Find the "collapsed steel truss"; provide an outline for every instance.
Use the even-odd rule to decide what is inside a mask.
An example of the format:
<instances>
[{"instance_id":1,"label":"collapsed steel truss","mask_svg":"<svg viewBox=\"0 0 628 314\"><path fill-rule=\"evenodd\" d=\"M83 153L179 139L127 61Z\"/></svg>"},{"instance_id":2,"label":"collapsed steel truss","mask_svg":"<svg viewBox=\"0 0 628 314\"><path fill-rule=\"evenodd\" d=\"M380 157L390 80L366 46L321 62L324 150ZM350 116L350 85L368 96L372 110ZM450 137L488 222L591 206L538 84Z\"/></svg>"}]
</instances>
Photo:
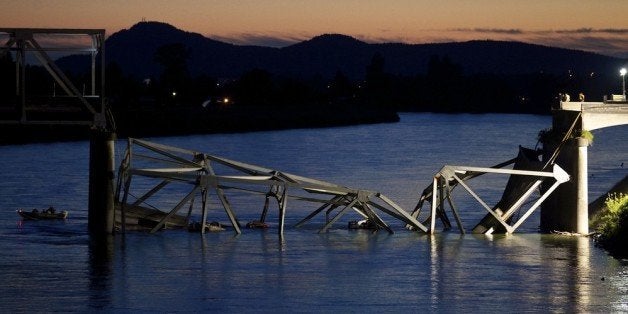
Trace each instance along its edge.
<instances>
[{"instance_id":1,"label":"collapsed steel truss","mask_svg":"<svg viewBox=\"0 0 628 314\"><path fill-rule=\"evenodd\" d=\"M213 191L222 206L236 233L241 233L241 225L237 218L236 212L228 200L225 190L230 190L256 194L265 196L265 203L260 220L263 224L269 207L269 198L275 198L279 206L279 235L283 236L288 199L323 204L297 223L297 227L302 225L320 213L326 211L326 222L319 232L325 232L348 211L352 210L392 234L392 228L379 216L377 211L385 213L419 230L427 232L427 228L390 199L378 192L352 188L240 162L220 157L131 138L128 142L127 150L120 167L116 197L119 207L121 226L123 231L127 223L127 210L145 204L167 185L177 182L189 185L185 197L156 221L150 232L156 232L165 226L185 205L189 205L186 220L189 219L196 197L201 199L201 233L206 231L208 208L207 204L209 192ZM133 177L139 177L157 179L157 183L130 202ZM225 174L220 174L216 172L217 166L223 167Z\"/></svg>"},{"instance_id":2,"label":"collapsed steel truss","mask_svg":"<svg viewBox=\"0 0 628 314\"><path fill-rule=\"evenodd\" d=\"M429 222L429 232L434 233L436 218L440 219L446 229L451 228L451 223L446 213L445 201L447 201L461 233L466 233L461 220L460 215L452 199L453 188L458 185L462 186L489 214L473 229L474 233L490 234L497 230L512 233L523 223L560 184L569 181L569 175L557 165L553 165L552 171L535 171L512 169L500 169L504 166L515 162L514 158L508 162L489 168L445 165L433 178L433 182L423 193L411 216L420 220L421 211L426 200L431 203L430 209L424 222ZM500 202L492 208L473 190L464 182L470 179L486 173L503 174L512 176L527 177L528 183L517 191L509 191L511 198L510 202ZM554 182L534 203L513 222L514 214L521 210L524 204L547 178L554 178Z\"/></svg>"},{"instance_id":3,"label":"collapsed steel truss","mask_svg":"<svg viewBox=\"0 0 628 314\"><path fill-rule=\"evenodd\" d=\"M569 176L558 166L554 164L552 172L500 168L513 163L515 159L491 168L456 166L445 166L433 177L433 182L423 193L414 211L410 214L380 192L352 188L198 152L130 138L125 155L120 166L116 196L120 224L123 232L128 222L128 212L139 208L144 211L143 218L150 216L153 221L149 231L155 232L174 223L178 219L179 227L188 226L195 199L200 198L201 222L200 232L204 233L208 228L208 199L210 192L214 192L217 200L224 210L236 233L241 234L241 225L225 191L250 193L266 197L259 222L265 223L271 197L277 201L279 234L283 238L288 199L322 204L294 226L301 226L325 210L325 224L318 232L325 232L351 209L383 230L393 233L392 229L377 213L382 212L406 224L408 229L431 233L435 232L435 222L438 217L448 229L452 227L445 210L445 200L448 201L461 233L465 233L460 217L451 197L453 187L460 185L479 202L491 218L485 225L485 233L492 233L496 228L512 234L558 185L569 180ZM489 207L464 181L485 173L494 173L527 178L526 187L506 192L511 200L500 205L506 209ZM151 210L149 203L162 189L174 183L182 183L188 186L182 199L170 209L165 211L157 207ZM512 216L545 180L551 178L556 180L531 207L513 223ZM145 185L141 195L134 195L132 184L135 178L157 180ZM421 218L421 210L425 201L432 203L426 219ZM177 214L188 204L188 211L185 217ZM130 197L136 198L131 203Z\"/></svg>"}]
</instances>

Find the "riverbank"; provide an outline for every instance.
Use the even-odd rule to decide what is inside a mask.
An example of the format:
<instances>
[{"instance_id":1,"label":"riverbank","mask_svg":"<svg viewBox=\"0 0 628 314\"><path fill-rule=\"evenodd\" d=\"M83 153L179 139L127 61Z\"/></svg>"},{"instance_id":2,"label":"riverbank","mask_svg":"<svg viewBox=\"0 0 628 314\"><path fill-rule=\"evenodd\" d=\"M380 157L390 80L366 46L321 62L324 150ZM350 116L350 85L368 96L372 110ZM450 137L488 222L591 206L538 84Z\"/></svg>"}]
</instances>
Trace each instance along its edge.
<instances>
[{"instance_id":1,"label":"riverbank","mask_svg":"<svg viewBox=\"0 0 628 314\"><path fill-rule=\"evenodd\" d=\"M326 127L399 122L399 116L395 111L374 106L363 106L355 104L326 104L324 105L300 106L291 107L249 106L217 107L204 108L200 106L196 107L133 108L113 111L116 127L116 132L119 137L144 137L247 132L255 131ZM0 145L85 140L89 138L89 126L57 125L15 125L0 125Z\"/></svg>"},{"instance_id":2,"label":"riverbank","mask_svg":"<svg viewBox=\"0 0 628 314\"><path fill-rule=\"evenodd\" d=\"M608 192L601 195L599 197L589 204L589 212L590 228L595 229L599 226L601 217L608 209L606 205L606 201L609 195L614 194L623 194L628 195L628 176L626 176L614 185Z\"/></svg>"},{"instance_id":3,"label":"riverbank","mask_svg":"<svg viewBox=\"0 0 628 314\"><path fill-rule=\"evenodd\" d=\"M596 244L605 249L611 255L619 259L628 258L628 247L626 244L628 241L628 174L610 189L609 192L601 196L589 205L590 223L591 228L597 231L596 240Z\"/></svg>"}]
</instances>

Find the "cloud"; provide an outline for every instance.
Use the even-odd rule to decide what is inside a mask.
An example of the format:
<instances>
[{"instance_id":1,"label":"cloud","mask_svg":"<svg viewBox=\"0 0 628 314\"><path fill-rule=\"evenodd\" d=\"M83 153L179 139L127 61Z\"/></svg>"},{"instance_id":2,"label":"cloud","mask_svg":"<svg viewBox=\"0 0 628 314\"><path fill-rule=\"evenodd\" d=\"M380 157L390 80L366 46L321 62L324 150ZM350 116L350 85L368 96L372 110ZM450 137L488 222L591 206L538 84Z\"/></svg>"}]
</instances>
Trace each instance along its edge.
<instances>
[{"instance_id":1,"label":"cloud","mask_svg":"<svg viewBox=\"0 0 628 314\"><path fill-rule=\"evenodd\" d=\"M538 37L531 40L532 42L545 45L593 52L605 55L621 58L628 58L628 40L625 36L621 37L595 36L595 34L589 33L579 33L579 36L549 37Z\"/></svg>"},{"instance_id":2,"label":"cloud","mask_svg":"<svg viewBox=\"0 0 628 314\"><path fill-rule=\"evenodd\" d=\"M628 58L628 29L622 28L606 28L598 29L583 27L578 29L540 30L485 28L428 29L399 35L388 29L382 29L378 34L345 34L363 41L371 43L401 43L412 44L454 42L473 40L493 40L516 41L555 47L587 51L620 58ZM313 37L319 34L247 33L218 36L211 36L215 39L240 45L254 45L272 47L285 47Z\"/></svg>"},{"instance_id":3,"label":"cloud","mask_svg":"<svg viewBox=\"0 0 628 314\"><path fill-rule=\"evenodd\" d=\"M584 27L575 29L547 30L496 29L492 28L465 28L446 30L450 35L444 38L456 37L460 39L465 38L468 40L473 39L488 39L499 40L518 41L555 47L588 51L605 55L628 59L628 29L620 28L611 28L597 29Z\"/></svg>"},{"instance_id":4,"label":"cloud","mask_svg":"<svg viewBox=\"0 0 628 314\"><path fill-rule=\"evenodd\" d=\"M487 28L472 28L474 29L466 28L457 28L459 29L454 29L451 31L462 32L483 33L504 34L522 34L525 32L520 29L509 29Z\"/></svg>"},{"instance_id":5,"label":"cloud","mask_svg":"<svg viewBox=\"0 0 628 314\"><path fill-rule=\"evenodd\" d=\"M312 36L295 35L273 34L240 33L242 34L222 35L224 36L216 35L211 36L213 39L238 45L249 45L280 48L291 45L310 38Z\"/></svg>"},{"instance_id":6,"label":"cloud","mask_svg":"<svg viewBox=\"0 0 628 314\"><path fill-rule=\"evenodd\" d=\"M83 50L87 48L91 48L93 44L91 36L86 34L66 34L34 33L32 38L41 46L45 48L70 51L75 50ZM8 41L10 36L9 32L0 32L0 44L4 45Z\"/></svg>"},{"instance_id":7,"label":"cloud","mask_svg":"<svg viewBox=\"0 0 628 314\"><path fill-rule=\"evenodd\" d=\"M603 29L583 28L579 28L581 29L567 30L559 30L555 31L556 33L563 34L585 34L596 33L605 34L603 33L612 34L628 34L628 29Z\"/></svg>"}]
</instances>

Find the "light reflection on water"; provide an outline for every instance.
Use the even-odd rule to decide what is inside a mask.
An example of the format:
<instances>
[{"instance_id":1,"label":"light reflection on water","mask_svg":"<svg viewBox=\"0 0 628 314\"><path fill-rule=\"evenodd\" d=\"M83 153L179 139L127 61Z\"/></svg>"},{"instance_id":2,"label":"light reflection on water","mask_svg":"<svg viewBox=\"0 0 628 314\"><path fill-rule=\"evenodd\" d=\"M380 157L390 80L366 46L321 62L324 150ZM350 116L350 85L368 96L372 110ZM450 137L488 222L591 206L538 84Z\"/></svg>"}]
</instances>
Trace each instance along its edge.
<instances>
[{"instance_id":1,"label":"light reflection on water","mask_svg":"<svg viewBox=\"0 0 628 314\"><path fill-rule=\"evenodd\" d=\"M595 246L590 238L535 234L539 215L533 215L518 234L487 236L440 233L432 237L406 231L398 224L395 235L345 230L346 222L339 223L327 233L317 234L321 219L298 229L287 228L284 242L280 242L275 228L265 231L245 229L240 237L227 232L202 236L178 230L155 234L131 233L102 242L90 240L86 233L87 175L87 142L0 147L0 268L0 304L12 312L51 311L206 311L237 312L423 311L434 312L471 311L615 312L628 310L628 268ZM409 210L414 205L419 192L429 184L432 175L444 164L487 166L512 158L518 144L534 147L537 131L549 126L550 118L533 116L407 114L400 123L323 129L162 138L158 142L202 151L354 187L380 190ZM598 136L589 151L590 191L603 191L626 174L617 161L627 160L628 148L625 142L610 144L625 137L625 129L608 129ZM46 207L51 205L71 210L70 219L64 222L19 222L15 210L19 207ZM237 207L238 215L244 221L258 216L262 202ZM293 224L308 212L294 201L289 206L288 224ZM478 184L492 197L499 196L499 183L491 179ZM468 228L485 213L468 204ZM226 219L219 211L216 217ZM274 211L269 219L277 219ZM118 153L124 148L121 140Z\"/></svg>"},{"instance_id":2,"label":"light reflection on water","mask_svg":"<svg viewBox=\"0 0 628 314\"><path fill-rule=\"evenodd\" d=\"M105 293L91 300L106 308L157 311L167 310L258 311L345 311L359 308L364 311L395 310L455 311L460 309L483 311L520 311L596 312L617 309L626 304L626 276L619 271L625 268L615 260L595 251L589 239L555 235L530 234L492 237L450 234L440 234L433 237L408 233L391 235L339 230L322 235L292 230L288 232L285 247L282 251L275 232L256 231L237 237L220 234L207 234L203 243L198 237L184 232L163 236L135 235L124 240L118 238L111 257L112 273L93 279L92 294ZM614 285L623 281L623 288ZM102 268L100 258L96 266Z\"/></svg>"}]
</instances>

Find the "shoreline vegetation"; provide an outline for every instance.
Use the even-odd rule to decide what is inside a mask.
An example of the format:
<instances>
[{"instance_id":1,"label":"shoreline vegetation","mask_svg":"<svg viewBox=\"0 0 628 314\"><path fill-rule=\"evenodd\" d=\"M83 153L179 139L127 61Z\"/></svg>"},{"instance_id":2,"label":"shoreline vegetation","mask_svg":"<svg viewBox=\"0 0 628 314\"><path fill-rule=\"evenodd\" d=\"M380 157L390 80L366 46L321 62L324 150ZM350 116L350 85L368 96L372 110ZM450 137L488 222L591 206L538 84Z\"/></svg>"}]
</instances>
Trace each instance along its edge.
<instances>
[{"instance_id":1,"label":"shoreline vegetation","mask_svg":"<svg viewBox=\"0 0 628 314\"><path fill-rule=\"evenodd\" d=\"M612 256L619 259L624 258L628 258L628 230L628 176L626 176L617 183L606 193L595 200L589 205L590 227L596 231L596 235L595 240L597 245L604 249Z\"/></svg>"},{"instance_id":2,"label":"shoreline vegetation","mask_svg":"<svg viewBox=\"0 0 628 314\"><path fill-rule=\"evenodd\" d=\"M184 108L176 107L166 107L155 110L144 108L127 109L120 111L114 110L117 138L135 137L153 137L224 133L238 133L259 131L346 126L351 125L399 122L399 116L396 111L380 109L374 106L360 106L352 104L335 105L329 104L305 107L292 107L242 106L230 108L222 108L214 107L204 108L200 106ZM9 145L83 140L89 139L89 126L28 124L0 125L0 145Z\"/></svg>"},{"instance_id":3,"label":"shoreline vegetation","mask_svg":"<svg viewBox=\"0 0 628 314\"><path fill-rule=\"evenodd\" d=\"M599 225L597 229L596 244L608 251L610 255L618 259L624 259L628 258L628 246L625 244L628 243L628 194L618 193L609 193L606 199L604 211L599 220Z\"/></svg>"}]
</instances>

